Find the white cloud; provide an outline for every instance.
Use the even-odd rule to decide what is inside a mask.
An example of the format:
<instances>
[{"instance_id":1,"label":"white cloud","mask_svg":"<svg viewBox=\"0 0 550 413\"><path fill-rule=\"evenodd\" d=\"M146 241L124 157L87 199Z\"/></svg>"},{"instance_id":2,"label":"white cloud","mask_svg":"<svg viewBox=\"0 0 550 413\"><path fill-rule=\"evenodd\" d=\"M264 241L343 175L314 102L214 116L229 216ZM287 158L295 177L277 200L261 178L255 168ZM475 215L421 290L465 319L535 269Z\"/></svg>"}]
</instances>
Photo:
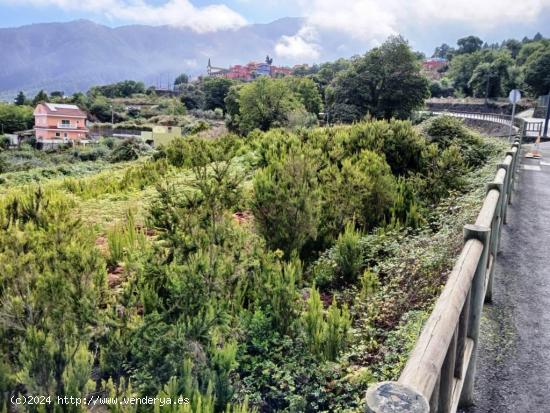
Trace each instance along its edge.
<instances>
[{"instance_id":1,"label":"white cloud","mask_svg":"<svg viewBox=\"0 0 550 413\"><path fill-rule=\"evenodd\" d=\"M306 58L322 54L320 43L307 38L303 33L312 32L328 33L336 32L349 36L351 42L359 42L366 47L372 47L381 43L390 35L400 33L406 34L408 28L417 28L423 25L459 24L472 29L488 30L504 24L514 24L519 18L524 22L533 21L548 9L550 9L550 0L379 0L297 0L297 4L305 20L304 26L295 36L282 36L276 47L277 53L282 57L290 56ZM303 56L299 56L299 52L303 52Z\"/></svg>"},{"instance_id":2,"label":"white cloud","mask_svg":"<svg viewBox=\"0 0 550 413\"><path fill-rule=\"evenodd\" d=\"M290 59L299 60L317 60L320 56L321 47L315 43L309 43L298 35L294 36L282 36L278 43L276 44L275 49L277 56Z\"/></svg>"},{"instance_id":3,"label":"white cloud","mask_svg":"<svg viewBox=\"0 0 550 413\"><path fill-rule=\"evenodd\" d=\"M397 17L392 7L387 7L390 2L398 3L394 0L385 1L375 0L315 0L311 1L301 0L299 2L304 11L311 10L307 14L306 25L318 29L340 31L348 34L355 38L363 40L368 40L379 37L385 37L396 32L397 21Z\"/></svg>"},{"instance_id":4,"label":"white cloud","mask_svg":"<svg viewBox=\"0 0 550 413\"><path fill-rule=\"evenodd\" d=\"M462 23L483 28L484 27L489 28L504 24L517 22L521 19L522 22L532 21L542 14L545 9L550 7L550 0L458 0L413 0L415 15L421 18L425 21L432 19L439 21L448 22Z\"/></svg>"},{"instance_id":5,"label":"white cloud","mask_svg":"<svg viewBox=\"0 0 550 413\"><path fill-rule=\"evenodd\" d=\"M305 25L295 36L282 36L275 47L275 52L279 57L297 60L317 60L320 56L321 46L317 43L318 35L315 29L311 26Z\"/></svg>"},{"instance_id":6,"label":"white cloud","mask_svg":"<svg viewBox=\"0 0 550 413\"><path fill-rule=\"evenodd\" d=\"M219 4L202 7L195 6L188 0L168 0L159 5L153 5L144 0L87 0L79 2L72 0L0 0L0 2L11 2L19 5L24 4L39 6L52 6L73 11L77 10L102 14L113 19L119 19L138 23L156 25L170 25L189 28L201 33L241 27L247 23L242 16L225 5Z\"/></svg>"}]
</instances>

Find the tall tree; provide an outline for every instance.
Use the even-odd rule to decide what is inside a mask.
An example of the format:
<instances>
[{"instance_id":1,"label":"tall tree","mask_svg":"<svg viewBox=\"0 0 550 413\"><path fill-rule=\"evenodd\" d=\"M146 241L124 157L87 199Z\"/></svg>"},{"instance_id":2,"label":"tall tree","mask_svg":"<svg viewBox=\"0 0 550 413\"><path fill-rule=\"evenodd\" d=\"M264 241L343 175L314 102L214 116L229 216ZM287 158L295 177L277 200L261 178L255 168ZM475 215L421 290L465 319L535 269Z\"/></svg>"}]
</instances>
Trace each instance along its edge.
<instances>
[{"instance_id":1,"label":"tall tree","mask_svg":"<svg viewBox=\"0 0 550 413\"><path fill-rule=\"evenodd\" d=\"M474 96L489 98L502 96L505 92L503 88L508 81L509 70L514 63L508 52L500 51L495 52L491 51L484 51L480 57L481 61L474 70L468 83L469 88L471 89Z\"/></svg>"},{"instance_id":2,"label":"tall tree","mask_svg":"<svg viewBox=\"0 0 550 413\"><path fill-rule=\"evenodd\" d=\"M178 89L181 93L181 97L180 99L187 109L203 109L205 100L205 95L203 89L195 82L184 84L178 85Z\"/></svg>"},{"instance_id":3,"label":"tall tree","mask_svg":"<svg viewBox=\"0 0 550 413\"><path fill-rule=\"evenodd\" d=\"M187 74L186 74L183 73L176 77L176 78L174 82L174 86L178 87L177 86L182 84L186 84L189 82L189 78Z\"/></svg>"},{"instance_id":4,"label":"tall tree","mask_svg":"<svg viewBox=\"0 0 550 413\"><path fill-rule=\"evenodd\" d=\"M48 95L44 90L40 90L35 96L32 102L33 102L33 105L37 105L39 103L43 102L47 102L49 99Z\"/></svg>"},{"instance_id":5,"label":"tall tree","mask_svg":"<svg viewBox=\"0 0 550 413\"><path fill-rule=\"evenodd\" d=\"M362 117L369 113L378 118L407 118L413 110L421 106L429 94L427 79L421 75L420 65L408 44L401 36L389 38L383 45L370 51L364 56L353 61L351 68L338 75L334 82L331 99L333 104L349 105L356 108L358 114ZM347 110L348 115L354 111Z\"/></svg>"},{"instance_id":6,"label":"tall tree","mask_svg":"<svg viewBox=\"0 0 550 413\"><path fill-rule=\"evenodd\" d=\"M32 108L24 105L19 106L17 105L6 104L0 103L0 123L2 126L3 132L8 133L25 130L32 128L34 120Z\"/></svg>"},{"instance_id":7,"label":"tall tree","mask_svg":"<svg viewBox=\"0 0 550 413\"><path fill-rule=\"evenodd\" d=\"M524 80L533 94L540 95L550 93L550 47L539 51L530 56L525 65L525 69Z\"/></svg>"},{"instance_id":8,"label":"tall tree","mask_svg":"<svg viewBox=\"0 0 550 413\"><path fill-rule=\"evenodd\" d=\"M205 98L204 104L206 109L212 110L218 108L222 109L225 114L226 108L225 99L227 96L231 87L234 83L231 79L217 78L208 78L203 82L203 87Z\"/></svg>"},{"instance_id":9,"label":"tall tree","mask_svg":"<svg viewBox=\"0 0 550 413\"><path fill-rule=\"evenodd\" d=\"M15 99L14 103L19 106L25 105L26 103L26 97L22 90L20 91Z\"/></svg>"},{"instance_id":10,"label":"tall tree","mask_svg":"<svg viewBox=\"0 0 550 413\"><path fill-rule=\"evenodd\" d=\"M459 47L457 53L461 54L468 53L473 53L481 49L483 42L479 37L473 36L471 35L458 40L457 43Z\"/></svg>"},{"instance_id":11,"label":"tall tree","mask_svg":"<svg viewBox=\"0 0 550 413\"><path fill-rule=\"evenodd\" d=\"M285 80L291 89L296 95L308 112L316 115L322 110L322 100L319 87L313 80L307 78L288 77Z\"/></svg>"},{"instance_id":12,"label":"tall tree","mask_svg":"<svg viewBox=\"0 0 550 413\"><path fill-rule=\"evenodd\" d=\"M516 58L518 54L522 47L522 43L520 41L513 39L509 39L503 42L503 47L509 50L511 54L512 58Z\"/></svg>"},{"instance_id":13,"label":"tall tree","mask_svg":"<svg viewBox=\"0 0 550 413\"><path fill-rule=\"evenodd\" d=\"M524 43L517 56L517 63L521 65L525 64L531 55L550 47L550 41L541 41Z\"/></svg>"},{"instance_id":14,"label":"tall tree","mask_svg":"<svg viewBox=\"0 0 550 413\"><path fill-rule=\"evenodd\" d=\"M242 133L247 133L255 129L259 129L265 131L273 127L281 127L286 125L288 121L288 115L294 110L303 107L294 94L283 79L272 79L263 77L242 87L240 90L238 101L239 128ZM230 115L236 115L230 112Z\"/></svg>"},{"instance_id":15,"label":"tall tree","mask_svg":"<svg viewBox=\"0 0 550 413\"><path fill-rule=\"evenodd\" d=\"M440 46L436 47L433 54L432 55L433 58L443 58L449 60L451 60L454 53L455 53L455 49L443 42Z\"/></svg>"}]
</instances>

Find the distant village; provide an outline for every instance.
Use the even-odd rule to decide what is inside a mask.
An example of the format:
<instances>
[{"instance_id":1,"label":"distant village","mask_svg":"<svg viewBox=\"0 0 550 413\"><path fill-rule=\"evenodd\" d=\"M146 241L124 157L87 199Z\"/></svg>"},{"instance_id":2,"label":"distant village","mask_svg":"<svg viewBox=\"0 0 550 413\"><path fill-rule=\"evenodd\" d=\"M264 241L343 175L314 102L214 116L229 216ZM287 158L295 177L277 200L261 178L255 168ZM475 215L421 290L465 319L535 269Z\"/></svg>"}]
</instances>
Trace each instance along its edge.
<instances>
[{"instance_id":1,"label":"distant village","mask_svg":"<svg viewBox=\"0 0 550 413\"><path fill-rule=\"evenodd\" d=\"M208 60L207 69L207 77L214 77L245 81L251 81L259 77L264 76L277 77L293 75L294 71L299 68L308 67L308 64L302 64L291 67L273 65L273 59L268 55L264 62L250 62L245 65L235 65L228 68L217 67L212 65L211 59ZM448 65L448 60L443 58L429 58L423 60L422 65L423 70L430 78L441 78L441 73Z\"/></svg>"},{"instance_id":2,"label":"distant village","mask_svg":"<svg viewBox=\"0 0 550 413\"><path fill-rule=\"evenodd\" d=\"M286 76L290 76L297 67L300 67L304 65L298 65L293 68L287 67L279 67L273 65L273 59L267 56L264 62L250 62L245 65L237 65L226 68L212 66L210 58L208 61L207 70L207 75L210 77L220 77L234 80L251 81L258 77L265 76L275 77Z\"/></svg>"},{"instance_id":3,"label":"distant village","mask_svg":"<svg viewBox=\"0 0 550 413\"><path fill-rule=\"evenodd\" d=\"M14 134L8 135L13 146L18 146L22 138L34 136L39 147L45 148L67 143L73 143L86 144L92 142L89 127L88 114L76 105L70 104L48 103L44 102L37 105L34 112L35 121L34 129ZM306 64L296 65L292 67L273 65L273 60L270 56L266 56L265 61L234 65L227 68L214 66L209 58L206 68L206 78L221 78L249 82L260 77L276 77L292 76L297 69L310 67ZM422 61L422 70L427 77L436 80L441 78L443 71L448 67L448 60L441 58L430 58ZM181 136L180 128L157 125L150 132L134 131L130 133L139 133L152 142L153 134L157 138L166 136L170 137ZM172 87L164 89L160 87L154 87L156 94L160 96L176 97L181 94L181 90ZM114 130L110 130L108 134L114 134ZM123 137L131 135L120 135Z\"/></svg>"},{"instance_id":4,"label":"distant village","mask_svg":"<svg viewBox=\"0 0 550 413\"><path fill-rule=\"evenodd\" d=\"M443 71L449 66L449 61L444 58L434 57L423 60L422 64L422 68L425 75L429 78L433 80L439 80L443 75Z\"/></svg>"}]
</instances>

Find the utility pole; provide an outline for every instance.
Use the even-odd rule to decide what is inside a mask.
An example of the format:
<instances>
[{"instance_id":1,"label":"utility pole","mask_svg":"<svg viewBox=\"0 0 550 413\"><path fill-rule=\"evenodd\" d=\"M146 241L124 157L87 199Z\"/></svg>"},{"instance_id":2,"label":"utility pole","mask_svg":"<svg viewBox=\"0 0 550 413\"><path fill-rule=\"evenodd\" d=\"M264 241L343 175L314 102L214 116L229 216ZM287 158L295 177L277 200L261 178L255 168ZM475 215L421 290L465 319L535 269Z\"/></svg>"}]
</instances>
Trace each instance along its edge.
<instances>
[{"instance_id":1,"label":"utility pole","mask_svg":"<svg viewBox=\"0 0 550 413\"><path fill-rule=\"evenodd\" d=\"M548 132L550 117L550 90L547 96L547 106L545 120L544 126L544 130L542 136L544 137L548 137Z\"/></svg>"}]
</instances>

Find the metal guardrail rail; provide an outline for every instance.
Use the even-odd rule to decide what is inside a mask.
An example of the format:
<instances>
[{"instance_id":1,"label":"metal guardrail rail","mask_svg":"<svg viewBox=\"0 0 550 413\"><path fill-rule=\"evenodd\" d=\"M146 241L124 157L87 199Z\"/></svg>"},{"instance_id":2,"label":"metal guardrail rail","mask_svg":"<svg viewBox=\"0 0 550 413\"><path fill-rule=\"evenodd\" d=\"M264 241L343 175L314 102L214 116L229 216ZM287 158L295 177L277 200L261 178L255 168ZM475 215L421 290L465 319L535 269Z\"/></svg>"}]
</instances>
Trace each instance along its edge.
<instances>
[{"instance_id":1,"label":"metal guardrail rail","mask_svg":"<svg viewBox=\"0 0 550 413\"><path fill-rule=\"evenodd\" d=\"M506 222L507 207L511 202L518 169L522 138L517 138L502 163L498 164L494 180L487 185L487 194L474 225L464 226L464 245L446 284L429 317L398 381L377 383L368 389L366 399L367 413L455 413L458 407L473 404L473 394L481 314L484 302L491 302L494 272L501 236L502 227Z\"/></svg>"},{"instance_id":2,"label":"metal guardrail rail","mask_svg":"<svg viewBox=\"0 0 550 413\"><path fill-rule=\"evenodd\" d=\"M467 118L472 119L476 119L494 122L499 123L504 123L509 124L512 116L504 114L488 113L465 112L463 111L446 111L444 112L431 112L437 114L443 114L458 115Z\"/></svg>"},{"instance_id":3,"label":"metal guardrail rail","mask_svg":"<svg viewBox=\"0 0 550 413\"><path fill-rule=\"evenodd\" d=\"M489 122L498 123L504 125L509 125L511 120L511 115L491 113L481 113L458 111L431 111L427 113L434 115L446 115L468 119L480 120ZM514 117L514 125L525 137L525 133L528 132L535 134L542 131L543 125L543 121L535 122L530 122L518 117Z\"/></svg>"}]
</instances>

